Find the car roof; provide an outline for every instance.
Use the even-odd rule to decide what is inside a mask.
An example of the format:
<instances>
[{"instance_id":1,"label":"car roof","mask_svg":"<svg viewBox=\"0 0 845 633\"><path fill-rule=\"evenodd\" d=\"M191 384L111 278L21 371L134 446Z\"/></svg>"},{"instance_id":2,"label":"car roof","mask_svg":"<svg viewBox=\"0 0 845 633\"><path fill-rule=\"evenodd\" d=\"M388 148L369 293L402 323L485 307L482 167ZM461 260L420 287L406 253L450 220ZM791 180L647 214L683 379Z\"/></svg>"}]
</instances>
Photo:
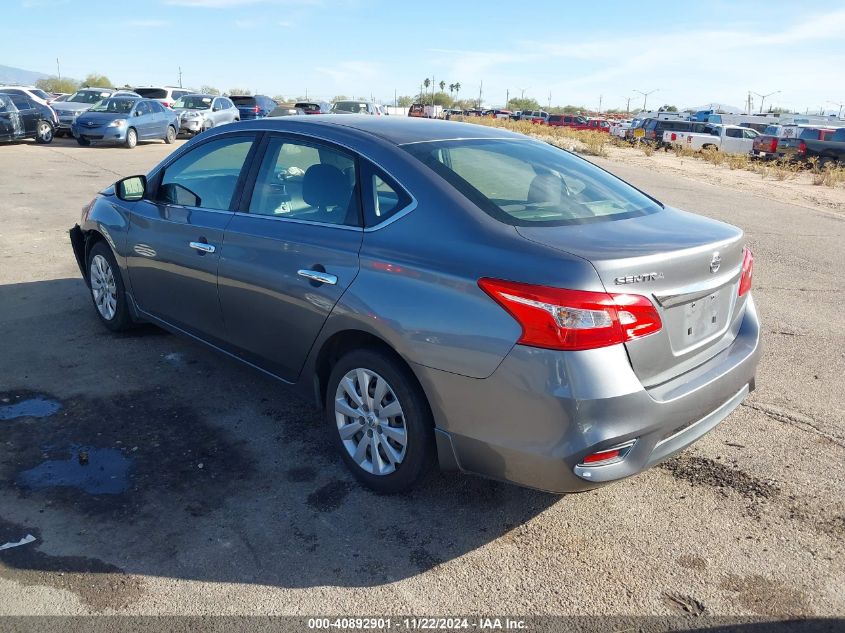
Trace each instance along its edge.
<instances>
[{"instance_id":1,"label":"car roof","mask_svg":"<svg viewBox=\"0 0 845 633\"><path fill-rule=\"evenodd\" d=\"M394 145L401 145L431 141L474 139L511 139L526 140L525 136L497 128L468 123L409 117L377 117L365 115L350 114L345 116L333 115L318 117L305 115L297 117L290 117L287 121L262 119L250 126L262 129L283 131L292 125L296 125L299 132L306 132L306 128L311 126L325 129L337 126L349 131L357 131L363 134L378 137Z\"/></svg>"}]
</instances>

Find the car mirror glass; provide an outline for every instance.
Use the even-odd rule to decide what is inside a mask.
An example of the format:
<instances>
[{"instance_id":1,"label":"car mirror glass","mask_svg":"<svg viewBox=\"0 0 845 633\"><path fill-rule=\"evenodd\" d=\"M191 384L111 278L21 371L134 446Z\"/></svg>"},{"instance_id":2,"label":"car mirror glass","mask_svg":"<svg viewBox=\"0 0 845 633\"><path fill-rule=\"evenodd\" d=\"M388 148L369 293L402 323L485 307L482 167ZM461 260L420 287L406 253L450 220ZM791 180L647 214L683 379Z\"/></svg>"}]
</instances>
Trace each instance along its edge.
<instances>
[{"instance_id":1,"label":"car mirror glass","mask_svg":"<svg viewBox=\"0 0 845 633\"><path fill-rule=\"evenodd\" d=\"M146 176L132 176L118 181L115 185L115 193L120 200L131 202L138 201L144 198L146 190Z\"/></svg>"}]
</instances>

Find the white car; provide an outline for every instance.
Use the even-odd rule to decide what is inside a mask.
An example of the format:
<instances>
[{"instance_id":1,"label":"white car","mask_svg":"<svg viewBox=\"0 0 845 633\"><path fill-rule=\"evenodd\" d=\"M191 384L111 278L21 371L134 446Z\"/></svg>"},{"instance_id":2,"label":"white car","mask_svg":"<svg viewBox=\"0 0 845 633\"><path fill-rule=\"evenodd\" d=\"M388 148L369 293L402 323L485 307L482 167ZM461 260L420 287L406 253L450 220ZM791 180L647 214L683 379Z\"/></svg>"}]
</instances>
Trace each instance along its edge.
<instances>
[{"instance_id":1,"label":"white car","mask_svg":"<svg viewBox=\"0 0 845 633\"><path fill-rule=\"evenodd\" d=\"M6 94L24 96L42 105L50 105L50 102L53 98L53 96L40 89L30 86L4 85L0 85L0 92Z\"/></svg>"},{"instance_id":2,"label":"white car","mask_svg":"<svg viewBox=\"0 0 845 633\"><path fill-rule=\"evenodd\" d=\"M159 102L164 106L169 108L173 106L173 103L183 96L190 94L194 94L198 91L189 89L169 86L164 86L158 87L151 86L147 87L139 87L132 89L144 98L153 99Z\"/></svg>"},{"instance_id":3,"label":"white car","mask_svg":"<svg viewBox=\"0 0 845 633\"><path fill-rule=\"evenodd\" d=\"M713 148L727 153L748 154L753 150L753 141L760 134L753 129L731 125L714 125L710 133L706 133L674 131L664 131L663 136L663 143L670 145L682 144L697 151L709 148Z\"/></svg>"},{"instance_id":4,"label":"white car","mask_svg":"<svg viewBox=\"0 0 845 633\"><path fill-rule=\"evenodd\" d=\"M179 115L180 131L193 135L217 126L240 120L240 112L231 100L225 97L203 94L191 94L180 97L172 105L172 109Z\"/></svg>"}]
</instances>

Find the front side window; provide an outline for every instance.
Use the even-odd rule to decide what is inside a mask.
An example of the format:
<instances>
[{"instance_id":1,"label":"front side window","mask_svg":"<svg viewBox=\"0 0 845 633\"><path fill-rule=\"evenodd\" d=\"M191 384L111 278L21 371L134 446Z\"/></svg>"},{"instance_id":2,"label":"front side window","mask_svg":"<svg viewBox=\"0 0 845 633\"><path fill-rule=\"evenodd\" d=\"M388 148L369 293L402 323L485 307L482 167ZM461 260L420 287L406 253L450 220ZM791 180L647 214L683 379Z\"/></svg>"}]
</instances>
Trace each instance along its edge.
<instances>
[{"instance_id":1,"label":"front side window","mask_svg":"<svg viewBox=\"0 0 845 633\"><path fill-rule=\"evenodd\" d=\"M211 141L198 146L186 153L166 168L156 194L156 201L165 204L172 204L218 210L230 210L240 176L253 142L253 137L238 136Z\"/></svg>"},{"instance_id":2,"label":"front side window","mask_svg":"<svg viewBox=\"0 0 845 633\"><path fill-rule=\"evenodd\" d=\"M150 114L151 112L149 104L145 102L140 102L137 106L135 110L136 116L140 116Z\"/></svg>"},{"instance_id":3,"label":"front side window","mask_svg":"<svg viewBox=\"0 0 845 633\"><path fill-rule=\"evenodd\" d=\"M249 206L249 212L253 214L339 225L360 226L356 164L354 158L335 149L275 137L270 140L261 165Z\"/></svg>"},{"instance_id":4,"label":"front side window","mask_svg":"<svg viewBox=\"0 0 845 633\"><path fill-rule=\"evenodd\" d=\"M654 213L662 209L659 204L615 177L564 151L547 144L519 139L476 139L423 142L402 147L454 186L457 191L497 220L514 226L564 225L622 219Z\"/></svg>"}]
</instances>

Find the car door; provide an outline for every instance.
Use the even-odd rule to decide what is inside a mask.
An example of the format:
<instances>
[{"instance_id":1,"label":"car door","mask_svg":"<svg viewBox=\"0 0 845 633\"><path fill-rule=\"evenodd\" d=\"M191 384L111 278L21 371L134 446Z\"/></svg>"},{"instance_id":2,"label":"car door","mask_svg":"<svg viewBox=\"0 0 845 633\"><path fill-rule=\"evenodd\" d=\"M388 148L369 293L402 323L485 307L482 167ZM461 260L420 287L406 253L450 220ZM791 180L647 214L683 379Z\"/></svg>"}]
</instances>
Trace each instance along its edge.
<instances>
[{"instance_id":1,"label":"car door","mask_svg":"<svg viewBox=\"0 0 845 633\"><path fill-rule=\"evenodd\" d=\"M149 198L134 204L131 213L127 247L127 263L133 296L142 311L207 340L222 341L225 333L217 293L217 271L225 227L233 217L233 205L255 147L255 132L211 138L196 145L165 166L149 187Z\"/></svg>"},{"instance_id":2,"label":"car door","mask_svg":"<svg viewBox=\"0 0 845 633\"><path fill-rule=\"evenodd\" d=\"M170 123L170 118L167 113L167 109L157 101L151 101L147 103L150 110L150 138L162 139L166 136L168 127Z\"/></svg>"},{"instance_id":3,"label":"car door","mask_svg":"<svg viewBox=\"0 0 845 633\"><path fill-rule=\"evenodd\" d=\"M739 153L742 151L743 141L743 130L739 128L727 128L723 137L720 149L723 151L731 153Z\"/></svg>"},{"instance_id":4,"label":"car door","mask_svg":"<svg viewBox=\"0 0 845 633\"><path fill-rule=\"evenodd\" d=\"M239 209L226 229L218 276L219 293L227 337L241 357L289 381L297 378L312 345L334 305L358 273L362 235L356 158L344 150L321 143L308 142L283 135L271 134L266 137L261 154L248 181Z\"/></svg>"},{"instance_id":5,"label":"car door","mask_svg":"<svg viewBox=\"0 0 845 633\"><path fill-rule=\"evenodd\" d=\"M34 104L25 96L15 94L11 94L10 97L18 112L20 123L18 136L30 137L34 137L36 133L37 123L39 119L39 113Z\"/></svg>"},{"instance_id":6,"label":"car door","mask_svg":"<svg viewBox=\"0 0 845 633\"><path fill-rule=\"evenodd\" d=\"M149 139L154 137L155 127L155 121L149 101L141 101L136 103L131 124L137 129L139 139Z\"/></svg>"},{"instance_id":7,"label":"car door","mask_svg":"<svg viewBox=\"0 0 845 633\"><path fill-rule=\"evenodd\" d=\"M0 141L7 141L15 139L22 134L22 127L19 115L10 97L0 95Z\"/></svg>"}]
</instances>

